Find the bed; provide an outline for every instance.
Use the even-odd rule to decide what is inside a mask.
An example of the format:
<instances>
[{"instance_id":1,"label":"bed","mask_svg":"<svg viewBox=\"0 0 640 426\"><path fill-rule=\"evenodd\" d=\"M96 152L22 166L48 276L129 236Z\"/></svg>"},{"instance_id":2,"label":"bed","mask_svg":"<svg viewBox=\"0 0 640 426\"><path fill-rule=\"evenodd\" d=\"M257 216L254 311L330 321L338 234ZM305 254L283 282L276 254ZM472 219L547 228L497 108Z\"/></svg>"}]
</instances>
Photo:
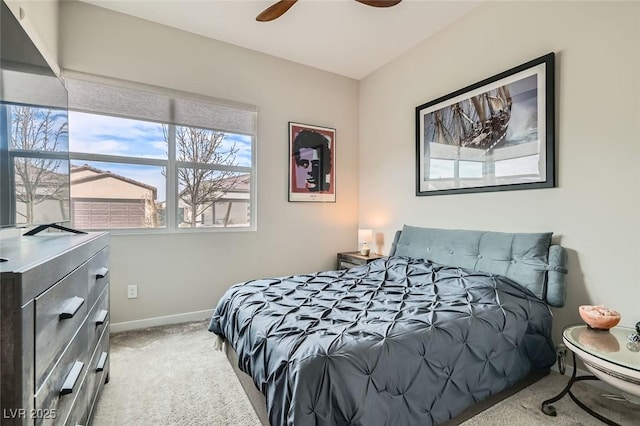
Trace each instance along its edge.
<instances>
[{"instance_id":1,"label":"bed","mask_svg":"<svg viewBox=\"0 0 640 426\"><path fill-rule=\"evenodd\" d=\"M551 335L552 317L549 306L563 307L565 294L566 254L562 247L551 243L552 233L508 233L411 227L406 225L397 232L388 257L355 268L277 278L253 280L232 286L218 303L208 328L224 342L224 347L262 423L274 425L432 425L458 419L476 407L545 374L556 358Z\"/></svg>"}]
</instances>

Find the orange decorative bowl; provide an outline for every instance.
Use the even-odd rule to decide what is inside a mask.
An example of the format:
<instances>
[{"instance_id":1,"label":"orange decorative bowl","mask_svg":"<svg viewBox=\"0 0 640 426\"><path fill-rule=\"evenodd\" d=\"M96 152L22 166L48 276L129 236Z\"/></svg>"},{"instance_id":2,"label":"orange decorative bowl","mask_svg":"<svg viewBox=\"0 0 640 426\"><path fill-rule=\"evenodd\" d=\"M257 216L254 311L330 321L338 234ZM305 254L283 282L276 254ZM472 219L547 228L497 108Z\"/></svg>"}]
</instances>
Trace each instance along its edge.
<instances>
[{"instance_id":1,"label":"orange decorative bowl","mask_svg":"<svg viewBox=\"0 0 640 426\"><path fill-rule=\"evenodd\" d=\"M583 321L591 328L601 330L608 330L618 324L621 318L619 313L602 305L581 305L579 308L579 313Z\"/></svg>"}]
</instances>

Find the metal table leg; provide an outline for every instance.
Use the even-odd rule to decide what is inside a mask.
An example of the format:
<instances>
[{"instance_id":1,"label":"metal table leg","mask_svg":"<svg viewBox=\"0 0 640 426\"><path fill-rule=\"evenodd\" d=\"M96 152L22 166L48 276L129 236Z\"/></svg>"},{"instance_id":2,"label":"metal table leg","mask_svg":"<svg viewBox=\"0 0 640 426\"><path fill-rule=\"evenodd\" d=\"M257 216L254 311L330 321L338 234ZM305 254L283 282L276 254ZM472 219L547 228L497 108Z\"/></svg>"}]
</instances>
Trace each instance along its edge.
<instances>
[{"instance_id":1,"label":"metal table leg","mask_svg":"<svg viewBox=\"0 0 640 426\"><path fill-rule=\"evenodd\" d=\"M557 411L551 404L558 401L568 393L572 400L585 411L602 422L611 426L621 426L621 425L609 419L594 411L578 400L576 396L570 391L573 383L586 380L598 380L597 376L589 375L576 377L577 370L575 353L572 352L573 364L573 370L571 378L563 390L559 394L552 398L544 401L541 406L541 409L543 413L549 416L557 416ZM564 366L561 366L560 370L564 375ZM563 357L565 356L563 355L559 357L559 363Z\"/></svg>"}]
</instances>

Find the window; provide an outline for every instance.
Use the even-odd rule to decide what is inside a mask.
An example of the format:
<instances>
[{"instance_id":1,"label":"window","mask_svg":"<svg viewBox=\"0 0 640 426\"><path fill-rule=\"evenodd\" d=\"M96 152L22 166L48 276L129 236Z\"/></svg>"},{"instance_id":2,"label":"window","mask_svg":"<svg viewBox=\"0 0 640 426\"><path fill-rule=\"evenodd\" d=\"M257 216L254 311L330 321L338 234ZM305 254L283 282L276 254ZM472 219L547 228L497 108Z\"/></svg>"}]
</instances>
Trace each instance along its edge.
<instances>
[{"instance_id":1,"label":"window","mask_svg":"<svg viewBox=\"0 0 640 426\"><path fill-rule=\"evenodd\" d=\"M477 178L483 178L483 163L478 161L470 161L433 158L432 157L427 165L430 179Z\"/></svg>"},{"instance_id":2,"label":"window","mask_svg":"<svg viewBox=\"0 0 640 426\"><path fill-rule=\"evenodd\" d=\"M181 229L255 229L255 162L254 155L256 114L255 107L231 104L190 94L159 89L109 85L68 78L69 98L69 142L71 169L71 201L73 226L79 229L155 229L171 231Z\"/></svg>"},{"instance_id":3,"label":"window","mask_svg":"<svg viewBox=\"0 0 640 426\"><path fill-rule=\"evenodd\" d=\"M3 102L0 106L0 118L4 134L0 135L0 156L2 175L0 179L3 183L0 193L0 202L2 219L0 223L14 225L27 225L58 222L68 220L68 205L69 191L67 178L69 169L68 148L68 130L66 110L52 107L41 107L15 103Z\"/></svg>"},{"instance_id":4,"label":"window","mask_svg":"<svg viewBox=\"0 0 640 426\"><path fill-rule=\"evenodd\" d=\"M540 172L540 155L531 155L523 157L514 158L496 161L495 166L495 173L496 177L505 177L523 175L539 176Z\"/></svg>"}]
</instances>

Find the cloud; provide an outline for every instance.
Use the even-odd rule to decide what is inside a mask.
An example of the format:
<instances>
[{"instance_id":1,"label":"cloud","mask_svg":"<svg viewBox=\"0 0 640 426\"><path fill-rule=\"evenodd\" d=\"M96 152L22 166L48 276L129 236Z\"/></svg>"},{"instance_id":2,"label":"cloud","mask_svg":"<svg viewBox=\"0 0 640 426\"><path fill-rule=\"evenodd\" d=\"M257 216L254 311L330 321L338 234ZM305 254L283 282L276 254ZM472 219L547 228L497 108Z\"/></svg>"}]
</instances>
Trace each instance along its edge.
<instances>
[{"instance_id":1,"label":"cloud","mask_svg":"<svg viewBox=\"0 0 640 426\"><path fill-rule=\"evenodd\" d=\"M161 123L152 122L87 113L75 111L69 111L69 139L70 151L82 153L153 159L167 159L167 147ZM89 162L93 167L109 171L158 187L159 199L164 200L166 185L165 179L160 173L161 168L156 166L144 166L102 162ZM221 145L222 150L228 150L235 144L237 151L236 160L237 166L252 167L252 137L247 135L227 134Z\"/></svg>"},{"instance_id":2,"label":"cloud","mask_svg":"<svg viewBox=\"0 0 640 426\"><path fill-rule=\"evenodd\" d=\"M244 135L229 134L225 140L225 142L227 145L227 149L231 147L235 143L238 150L236 157L239 166L243 166L250 167L251 165L252 152L251 141L251 137Z\"/></svg>"},{"instance_id":3,"label":"cloud","mask_svg":"<svg viewBox=\"0 0 640 426\"><path fill-rule=\"evenodd\" d=\"M126 155L129 150L129 144L119 140L113 140L101 139L99 146L96 146L96 142L72 134L70 138L71 152L95 153L106 153L114 155ZM97 152L95 148L99 148Z\"/></svg>"},{"instance_id":4,"label":"cloud","mask_svg":"<svg viewBox=\"0 0 640 426\"><path fill-rule=\"evenodd\" d=\"M69 116L69 125L70 129L69 143L71 151L97 154L131 156L147 158L159 158L166 159L166 143L163 136L161 124L143 121L120 118L70 111Z\"/></svg>"}]
</instances>

